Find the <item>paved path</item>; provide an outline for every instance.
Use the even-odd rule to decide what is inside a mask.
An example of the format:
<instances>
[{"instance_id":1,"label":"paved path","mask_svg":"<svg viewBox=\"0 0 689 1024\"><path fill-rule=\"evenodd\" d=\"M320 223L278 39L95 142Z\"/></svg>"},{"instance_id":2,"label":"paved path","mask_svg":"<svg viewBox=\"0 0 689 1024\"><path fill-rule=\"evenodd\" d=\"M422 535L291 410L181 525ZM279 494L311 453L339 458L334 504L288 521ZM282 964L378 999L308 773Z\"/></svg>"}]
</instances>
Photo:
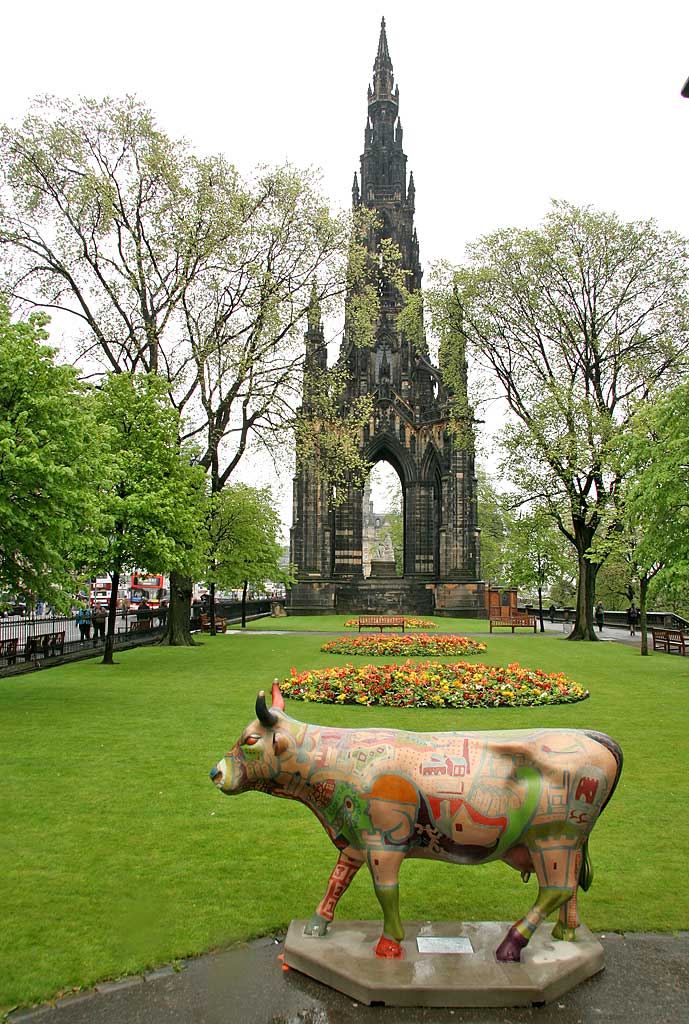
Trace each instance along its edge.
<instances>
[{"instance_id":1,"label":"paved path","mask_svg":"<svg viewBox=\"0 0 689 1024\"><path fill-rule=\"evenodd\" d=\"M303 635L330 636L351 635L355 637L360 635L377 636L381 634L371 632L360 634L343 628L339 630L292 630L285 626L285 628L245 630L230 628L224 636L237 635L241 636L282 635L296 636ZM637 629L635 637L630 637L627 629L604 627L600 632L596 626L596 633L602 641L614 641L626 644L640 646L640 634ZM556 622L552 624L548 620L544 620L545 633L551 636L556 636L565 640L572 626L565 628L562 623ZM490 634L487 629L480 631L464 630L461 635L499 638L513 635L509 630L503 630ZM528 639L538 635L531 630L521 629L513 636L522 636ZM436 630L429 631L436 635L446 632L440 624ZM386 636L400 635L393 633L385 633ZM412 632L424 632L420 630Z\"/></svg>"},{"instance_id":2,"label":"paved path","mask_svg":"<svg viewBox=\"0 0 689 1024\"><path fill-rule=\"evenodd\" d=\"M188 960L178 972L171 968L101 986L93 992L75 994L47 1007L13 1012L8 1021L36 1024L363 1024L537 1024L679 1024L689 1018L689 931L675 936L652 934L600 935L606 954L606 970L545 1007L505 1009L442 1009L366 1007L292 970L283 972L277 958L282 942L267 938L236 949Z\"/></svg>"}]
</instances>

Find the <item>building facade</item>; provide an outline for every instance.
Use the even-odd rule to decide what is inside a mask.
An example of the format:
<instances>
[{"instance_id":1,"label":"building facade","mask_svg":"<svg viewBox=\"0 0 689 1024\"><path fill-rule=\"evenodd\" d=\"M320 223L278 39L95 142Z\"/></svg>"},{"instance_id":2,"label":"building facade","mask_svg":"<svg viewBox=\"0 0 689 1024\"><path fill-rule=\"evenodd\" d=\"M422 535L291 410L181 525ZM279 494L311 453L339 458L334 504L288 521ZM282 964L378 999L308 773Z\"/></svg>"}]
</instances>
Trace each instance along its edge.
<instances>
[{"instance_id":1,"label":"building facade","mask_svg":"<svg viewBox=\"0 0 689 1024\"><path fill-rule=\"evenodd\" d=\"M359 395L372 395L373 413L360 432L361 453L372 464L385 459L399 473L403 497L404 547L403 576L378 578L374 566L368 578L364 574L364 490L351 484L343 501L331 509L328 492L311 467L305 466L294 479L293 527L291 533L291 559L298 569L290 600L292 611L395 612L479 615L483 612L484 588L480 580L480 555L472 424L464 432L460 444L450 427L451 404L459 398L467 409L466 394L457 395L457 387L466 390L466 372L460 374L453 394L430 359L425 340L409 338L396 322L404 303L397 288L384 282L379 289L381 308L373 346L356 345L345 314L345 329L339 359L348 371L348 384L341 401L343 413ZM375 253L384 237L392 240L399 250L408 292L420 291L422 275L414 218L415 190L413 175L407 171L399 109L399 89L395 84L383 18L368 100L368 110L359 175L354 175L353 204L375 211L378 228L369 235L368 247ZM306 374L327 367L326 347L318 307L313 301L306 336ZM308 414L309 396L305 389L303 410Z\"/></svg>"}]
</instances>

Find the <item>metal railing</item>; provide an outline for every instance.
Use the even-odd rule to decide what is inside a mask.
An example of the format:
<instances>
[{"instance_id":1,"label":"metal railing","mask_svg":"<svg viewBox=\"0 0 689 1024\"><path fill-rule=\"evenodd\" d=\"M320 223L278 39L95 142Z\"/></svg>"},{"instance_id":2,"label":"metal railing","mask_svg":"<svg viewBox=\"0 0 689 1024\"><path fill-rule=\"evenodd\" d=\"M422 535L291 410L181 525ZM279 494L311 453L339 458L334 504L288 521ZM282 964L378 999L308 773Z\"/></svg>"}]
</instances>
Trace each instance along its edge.
<instances>
[{"instance_id":1,"label":"metal railing","mask_svg":"<svg viewBox=\"0 0 689 1024\"><path fill-rule=\"evenodd\" d=\"M9 615L0 618L0 668L27 662L42 662L50 658L87 650L103 650L105 645L106 622L101 628L92 622L81 629L76 616L35 616ZM115 646L130 639L160 634L164 628L154 610L152 616L147 620L137 619L136 613L118 613L115 630Z\"/></svg>"}]
</instances>

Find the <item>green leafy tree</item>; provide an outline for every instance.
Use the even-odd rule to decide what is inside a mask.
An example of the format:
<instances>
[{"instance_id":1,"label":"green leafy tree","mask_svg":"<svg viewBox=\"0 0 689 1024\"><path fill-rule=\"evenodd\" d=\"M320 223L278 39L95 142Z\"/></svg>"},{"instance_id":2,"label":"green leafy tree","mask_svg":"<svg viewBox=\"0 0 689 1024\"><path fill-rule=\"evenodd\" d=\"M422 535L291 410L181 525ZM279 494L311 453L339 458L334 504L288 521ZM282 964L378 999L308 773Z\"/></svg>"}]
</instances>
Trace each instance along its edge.
<instances>
[{"instance_id":1,"label":"green leafy tree","mask_svg":"<svg viewBox=\"0 0 689 1024\"><path fill-rule=\"evenodd\" d=\"M508 537L513 524L514 514L510 509L508 496L496 489L483 467L477 467L478 522L481 533L481 568L483 578L492 583L506 583L506 549Z\"/></svg>"},{"instance_id":2,"label":"green leafy tree","mask_svg":"<svg viewBox=\"0 0 689 1024\"><path fill-rule=\"evenodd\" d=\"M673 589L685 589L689 580L689 381L685 380L661 400L641 408L620 443L625 480L623 499L620 503L616 520L617 532L611 534L610 543L616 553L622 552L630 567L630 577L638 583L642 655L647 654L647 614L649 590L653 581L662 575ZM594 556L600 557L600 546L594 549Z\"/></svg>"},{"instance_id":3,"label":"green leafy tree","mask_svg":"<svg viewBox=\"0 0 689 1024\"><path fill-rule=\"evenodd\" d=\"M185 576L200 568L203 558L201 525L205 514L204 472L179 445L180 416L170 405L166 382L155 375L119 373L106 376L93 399L98 421L109 429L110 484L102 495L102 506L110 522L110 527L97 568L109 572L112 582L104 663L111 664L120 577L124 570L140 569L145 572L176 572ZM175 630L188 631L188 612L186 620L172 622L167 641L175 643Z\"/></svg>"},{"instance_id":4,"label":"green leafy tree","mask_svg":"<svg viewBox=\"0 0 689 1024\"><path fill-rule=\"evenodd\" d=\"M208 561L206 574L210 587L211 634L215 632L215 585L228 589L242 587L242 628L246 623L246 598L249 585L263 589L267 581L290 584L293 580L291 572L280 565L283 550L280 538L281 528L280 517L275 508L270 490L255 488L245 484L238 483L226 487L222 492L212 495L206 516Z\"/></svg>"},{"instance_id":5,"label":"green leafy tree","mask_svg":"<svg viewBox=\"0 0 689 1024\"><path fill-rule=\"evenodd\" d=\"M35 313L26 321L11 322L7 303L0 298L0 601L2 591L24 596L30 604L40 596L56 607L67 607L74 592L78 571L90 562L93 545L97 545L103 520L97 489L104 482L103 433L74 368L56 363L56 351L46 345L48 317Z\"/></svg>"},{"instance_id":6,"label":"green leafy tree","mask_svg":"<svg viewBox=\"0 0 689 1024\"><path fill-rule=\"evenodd\" d=\"M504 552L506 580L513 586L535 589L537 593L540 628L544 632L543 595L552 585L576 572L576 566L572 549L562 543L562 536L551 517L539 510L523 512L515 517L510 527Z\"/></svg>"},{"instance_id":7,"label":"green leafy tree","mask_svg":"<svg viewBox=\"0 0 689 1024\"><path fill-rule=\"evenodd\" d=\"M512 418L501 437L508 477L524 498L547 510L576 552L578 563L577 617L570 639L594 640L593 609L598 564L586 557L600 531L605 533L618 498L622 478L615 438L628 425L639 403L652 400L677 382L685 365L689 341L688 259L686 242L674 233L660 231L653 222L624 223L611 214L556 202L539 230L506 229L478 240L470 249L470 266L453 271L441 267L428 305L435 320L461 321L461 336L491 379L497 381Z\"/></svg>"},{"instance_id":8,"label":"green leafy tree","mask_svg":"<svg viewBox=\"0 0 689 1024\"><path fill-rule=\"evenodd\" d=\"M199 446L199 462L208 472L214 494L226 484L248 451L263 447L276 457L285 453L301 385L303 323L314 281L326 312L348 293L355 296L352 331L365 344L379 307L378 289L363 276L373 258L365 243L371 219L363 214L356 232L349 217L331 217L313 175L287 166L265 171L246 183L222 157L196 158L182 142L172 140L156 126L152 112L136 99L69 102L49 97L36 103L19 128L2 128L0 139L4 180L0 243L14 297L30 307L59 308L73 315L78 326L82 357L116 371L155 372L168 381L170 397L187 424L183 438ZM172 606L190 601L190 580L172 578ZM360 415L346 421L350 433L358 430Z\"/></svg>"}]
</instances>

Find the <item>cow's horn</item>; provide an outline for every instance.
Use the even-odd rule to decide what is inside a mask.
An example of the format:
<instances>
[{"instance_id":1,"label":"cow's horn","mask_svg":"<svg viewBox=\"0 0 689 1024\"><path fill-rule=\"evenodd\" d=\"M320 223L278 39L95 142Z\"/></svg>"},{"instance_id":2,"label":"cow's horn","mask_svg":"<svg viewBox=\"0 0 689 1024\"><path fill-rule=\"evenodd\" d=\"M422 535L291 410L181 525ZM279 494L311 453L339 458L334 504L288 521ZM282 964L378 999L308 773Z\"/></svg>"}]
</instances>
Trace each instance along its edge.
<instances>
[{"instance_id":1,"label":"cow's horn","mask_svg":"<svg viewBox=\"0 0 689 1024\"><path fill-rule=\"evenodd\" d=\"M281 693L278 679L275 677L272 687L272 707L278 710L284 710L284 699Z\"/></svg>"},{"instance_id":2,"label":"cow's horn","mask_svg":"<svg viewBox=\"0 0 689 1024\"><path fill-rule=\"evenodd\" d=\"M256 701L256 713L257 717L262 724L267 727L274 728L278 722L278 717L272 712L267 709L264 691L260 691Z\"/></svg>"}]
</instances>

